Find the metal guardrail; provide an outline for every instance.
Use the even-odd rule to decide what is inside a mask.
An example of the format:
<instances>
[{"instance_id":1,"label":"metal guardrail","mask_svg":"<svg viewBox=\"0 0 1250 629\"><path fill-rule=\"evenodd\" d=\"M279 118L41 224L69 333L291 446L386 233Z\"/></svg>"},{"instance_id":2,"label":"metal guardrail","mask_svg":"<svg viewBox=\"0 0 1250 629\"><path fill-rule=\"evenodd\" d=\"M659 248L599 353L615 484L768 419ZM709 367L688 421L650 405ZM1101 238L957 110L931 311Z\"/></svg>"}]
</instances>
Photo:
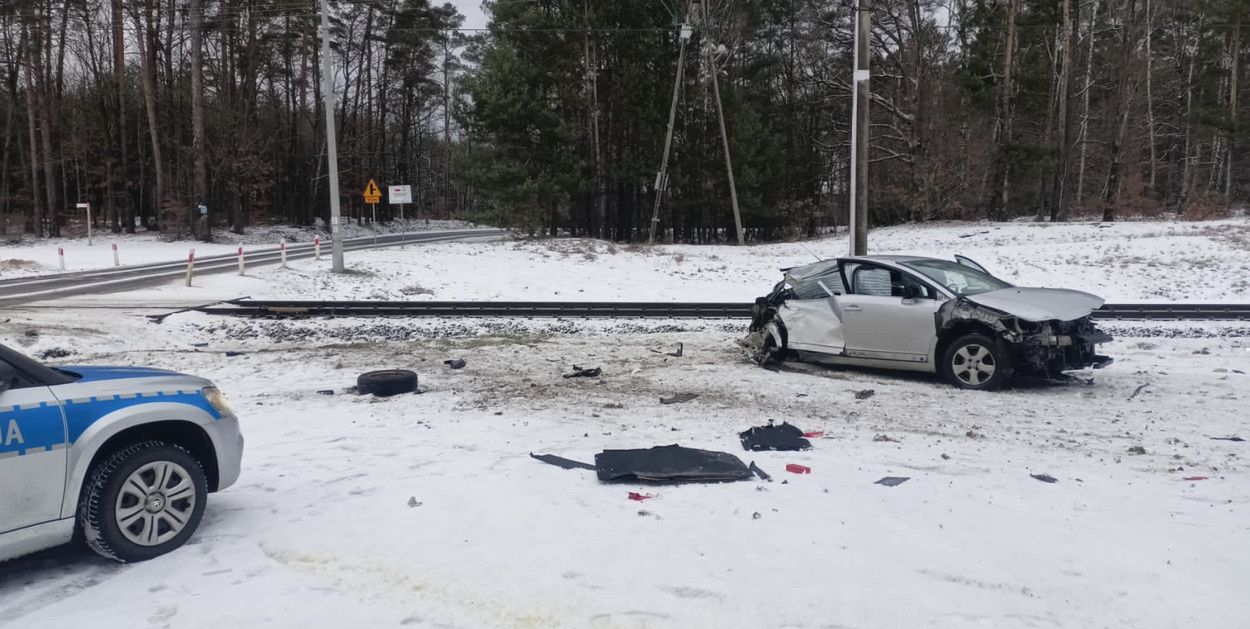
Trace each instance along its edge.
<instances>
[{"instance_id":1,"label":"metal guardrail","mask_svg":"<svg viewBox=\"0 0 1250 629\"><path fill-rule=\"evenodd\" d=\"M595 318L659 318L694 319L750 318L753 305L738 303L600 302L441 301L342 301L234 300L229 305L198 308L203 313L260 318L357 317L397 316L404 317ZM1107 304L1093 313L1097 320L1250 320L1250 304Z\"/></svg>"}]
</instances>

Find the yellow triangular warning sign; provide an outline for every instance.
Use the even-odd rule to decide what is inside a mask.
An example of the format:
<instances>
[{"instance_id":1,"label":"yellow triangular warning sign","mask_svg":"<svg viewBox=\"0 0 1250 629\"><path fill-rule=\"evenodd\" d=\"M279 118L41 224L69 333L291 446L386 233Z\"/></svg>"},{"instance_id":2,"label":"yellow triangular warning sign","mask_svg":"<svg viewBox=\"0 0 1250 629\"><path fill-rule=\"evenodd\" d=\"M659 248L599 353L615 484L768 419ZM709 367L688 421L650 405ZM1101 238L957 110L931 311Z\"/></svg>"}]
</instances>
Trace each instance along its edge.
<instances>
[{"instance_id":1,"label":"yellow triangular warning sign","mask_svg":"<svg viewBox=\"0 0 1250 629\"><path fill-rule=\"evenodd\" d=\"M371 178L368 182L363 193L365 204L375 204L380 202L381 192L375 180Z\"/></svg>"}]
</instances>

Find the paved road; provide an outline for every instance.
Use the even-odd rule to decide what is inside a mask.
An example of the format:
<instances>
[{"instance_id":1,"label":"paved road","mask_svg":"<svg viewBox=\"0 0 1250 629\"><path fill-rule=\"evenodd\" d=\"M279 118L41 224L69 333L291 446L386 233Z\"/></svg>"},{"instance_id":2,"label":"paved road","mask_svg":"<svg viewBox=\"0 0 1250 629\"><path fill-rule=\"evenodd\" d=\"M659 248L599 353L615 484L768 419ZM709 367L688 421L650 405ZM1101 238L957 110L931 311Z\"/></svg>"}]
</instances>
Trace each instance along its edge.
<instances>
[{"instance_id":1,"label":"paved road","mask_svg":"<svg viewBox=\"0 0 1250 629\"><path fill-rule=\"evenodd\" d=\"M119 267L96 270L0 280L0 307L83 294L116 292L162 283L185 276L186 260L171 262ZM351 251L412 244L447 241L505 235L506 231L497 229L462 229L424 232L415 232L359 237L344 240L344 251ZM237 254L226 254L195 259L195 271L197 275L212 273L237 272ZM245 264L249 267L280 262L281 254L278 248L244 253ZM314 257L314 244L287 244L287 260L305 259ZM322 256L327 259L331 254L331 244L326 240L322 245Z\"/></svg>"}]
</instances>

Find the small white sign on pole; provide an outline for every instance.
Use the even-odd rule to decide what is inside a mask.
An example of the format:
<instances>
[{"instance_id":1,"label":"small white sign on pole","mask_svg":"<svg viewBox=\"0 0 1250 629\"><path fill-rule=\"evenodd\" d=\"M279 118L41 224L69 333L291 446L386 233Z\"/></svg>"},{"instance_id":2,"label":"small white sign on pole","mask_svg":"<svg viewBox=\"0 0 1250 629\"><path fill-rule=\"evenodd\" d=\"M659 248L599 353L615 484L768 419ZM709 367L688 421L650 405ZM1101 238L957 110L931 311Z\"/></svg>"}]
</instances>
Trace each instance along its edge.
<instances>
[{"instance_id":1,"label":"small white sign on pole","mask_svg":"<svg viewBox=\"0 0 1250 629\"><path fill-rule=\"evenodd\" d=\"M388 187L388 200L390 204L395 205L412 203L412 194L410 185L392 185Z\"/></svg>"},{"instance_id":2,"label":"small white sign on pole","mask_svg":"<svg viewBox=\"0 0 1250 629\"><path fill-rule=\"evenodd\" d=\"M410 185L390 185L388 188L388 202L392 205L399 205L400 220L404 220L404 205L412 203L412 194Z\"/></svg>"}]
</instances>

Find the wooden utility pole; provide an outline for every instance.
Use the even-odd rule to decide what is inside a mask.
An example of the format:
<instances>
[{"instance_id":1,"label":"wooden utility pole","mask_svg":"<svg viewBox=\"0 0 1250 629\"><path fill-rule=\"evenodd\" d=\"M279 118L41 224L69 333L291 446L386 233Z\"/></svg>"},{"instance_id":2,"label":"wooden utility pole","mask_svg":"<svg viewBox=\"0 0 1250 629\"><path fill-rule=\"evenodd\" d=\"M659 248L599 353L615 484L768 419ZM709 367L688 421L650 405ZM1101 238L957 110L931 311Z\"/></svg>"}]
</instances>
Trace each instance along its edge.
<instances>
[{"instance_id":1,"label":"wooden utility pole","mask_svg":"<svg viewBox=\"0 0 1250 629\"><path fill-rule=\"evenodd\" d=\"M739 245L744 245L744 236L735 182L730 150L718 82L718 74L712 52L711 42L709 36L710 32L704 12L704 50L713 88L714 99L716 107L725 160L737 241Z\"/></svg>"},{"instance_id":2,"label":"wooden utility pole","mask_svg":"<svg viewBox=\"0 0 1250 629\"><path fill-rule=\"evenodd\" d=\"M872 0L859 0L857 9L853 85L853 113L854 123L852 134L850 201L850 255L867 255L868 207L869 123L870 81L870 51Z\"/></svg>"}]
</instances>

